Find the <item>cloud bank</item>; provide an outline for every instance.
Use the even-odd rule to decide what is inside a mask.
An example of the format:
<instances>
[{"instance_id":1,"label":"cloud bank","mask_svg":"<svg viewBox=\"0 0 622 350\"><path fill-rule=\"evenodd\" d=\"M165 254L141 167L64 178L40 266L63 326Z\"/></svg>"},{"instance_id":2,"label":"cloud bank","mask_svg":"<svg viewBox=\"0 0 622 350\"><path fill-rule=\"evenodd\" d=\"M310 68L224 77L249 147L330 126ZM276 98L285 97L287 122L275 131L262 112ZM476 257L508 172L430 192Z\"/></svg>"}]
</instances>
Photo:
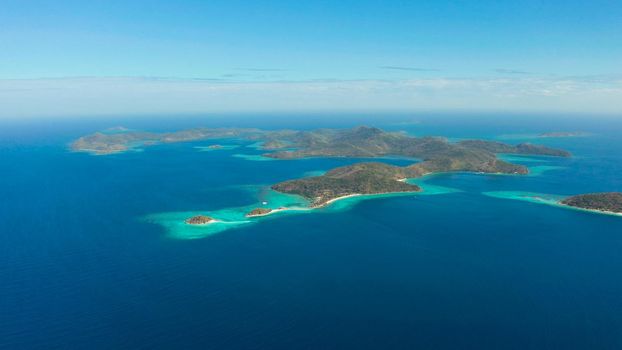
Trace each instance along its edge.
<instances>
[{"instance_id":1,"label":"cloud bank","mask_svg":"<svg viewBox=\"0 0 622 350\"><path fill-rule=\"evenodd\" d=\"M137 78L130 77L0 80L0 118L14 118L48 116L89 116L123 114L212 113L236 112L337 111L423 111L436 110L532 112L578 112L622 114L622 76L548 77L518 76L503 78L440 78L397 80L331 80L252 82L234 82L203 79Z\"/></svg>"}]
</instances>

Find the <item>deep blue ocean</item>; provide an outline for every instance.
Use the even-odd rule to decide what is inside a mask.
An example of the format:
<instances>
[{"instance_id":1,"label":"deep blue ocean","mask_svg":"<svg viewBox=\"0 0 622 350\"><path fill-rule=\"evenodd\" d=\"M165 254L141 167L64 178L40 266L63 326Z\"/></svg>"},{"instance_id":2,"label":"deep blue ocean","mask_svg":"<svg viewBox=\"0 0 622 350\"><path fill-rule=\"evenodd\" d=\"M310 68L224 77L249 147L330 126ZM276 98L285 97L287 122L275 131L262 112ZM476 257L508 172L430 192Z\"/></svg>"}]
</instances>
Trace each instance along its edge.
<instances>
[{"instance_id":1,"label":"deep blue ocean","mask_svg":"<svg viewBox=\"0 0 622 350\"><path fill-rule=\"evenodd\" d=\"M622 218L484 195L488 191L520 191L564 195L603 191L622 191L622 119L589 116L505 115L257 115L214 117L153 117L10 121L0 123L0 349L528 349L622 349ZM545 171L535 176L504 176L448 173L428 179L428 183L460 190L442 195L393 197L362 200L345 210L279 216L196 240L173 239L163 227L143 220L145 216L156 213L239 207L256 201L244 186L269 184L354 162L348 159L315 159L284 161L251 161L232 154L258 154L262 151L241 145L232 151L200 152L194 147L214 143L209 141L152 146L141 151L100 157L68 151L67 145L78 136L120 125L139 130L169 131L202 126L285 128L349 127L363 124L420 135L438 135L453 138L490 138L512 143L527 140L573 151L573 159L526 159L527 166L545 166ZM532 135L551 131L580 131L592 133L587 137L532 139ZM394 164L407 164L407 160L395 159Z\"/></svg>"}]
</instances>

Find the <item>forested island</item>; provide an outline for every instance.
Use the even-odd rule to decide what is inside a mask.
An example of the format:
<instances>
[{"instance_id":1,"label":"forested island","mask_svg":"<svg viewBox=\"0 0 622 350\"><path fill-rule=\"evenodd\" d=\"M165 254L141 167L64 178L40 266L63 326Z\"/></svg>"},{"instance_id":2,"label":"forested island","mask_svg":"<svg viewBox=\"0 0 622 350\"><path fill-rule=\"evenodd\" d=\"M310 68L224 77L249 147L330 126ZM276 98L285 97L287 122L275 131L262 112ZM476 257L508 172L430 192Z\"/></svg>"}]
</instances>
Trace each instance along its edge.
<instances>
[{"instance_id":1,"label":"forested island","mask_svg":"<svg viewBox=\"0 0 622 350\"><path fill-rule=\"evenodd\" d=\"M560 203L564 205L589 210L605 212L611 213L622 214L622 192L605 192L603 193L592 193L573 196L563 199Z\"/></svg>"},{"instance_id":2,"label":"forested island","mask_svg":"<svg viewBox=\"0 0 622 350\"><path fill-rule=\"evenodd\" d=\"M273 185L272 189L281 192L299 195L311 200L313 207L320 207L337 198L359 194L372 194L406 192L416 192L421 190L419 186L406 183L402 180L408 177L413 177L408 167L403 168L382 163L360 163L334 169L321 176L311 177L283 182Z\"/></svg>"}]
</instances>

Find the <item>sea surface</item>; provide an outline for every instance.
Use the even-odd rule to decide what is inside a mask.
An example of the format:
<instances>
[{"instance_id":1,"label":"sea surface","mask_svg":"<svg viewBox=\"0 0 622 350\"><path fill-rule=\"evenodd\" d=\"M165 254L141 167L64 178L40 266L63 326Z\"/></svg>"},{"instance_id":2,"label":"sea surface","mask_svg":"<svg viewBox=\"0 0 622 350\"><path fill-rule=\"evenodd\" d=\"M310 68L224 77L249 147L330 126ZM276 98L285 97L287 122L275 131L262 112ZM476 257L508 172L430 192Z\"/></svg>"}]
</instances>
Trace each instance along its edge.
<instances>
[{"instance_id":1,"label":"sea surface","mask_svg":"<svg viewBox=\"0 0 622 350\"><path fill-rule=\"evenodd\" d=\"M532 115L263 115L119 118L5 121L0 126L0 349L581 349L622 349L622 217L590 213L524 200L529 193L556 197L598 191L622 191L622 117ZM416 181L431 195L406 195L348 199L321 210L280 213L222 230L183 231L167 224L168 219L198 212L234 214L264 201L277 205L293 200L276 196L267 189L271 183L320 173L361 159L312 159L265 162L255 144L238 140L215 140L159 145L107 157L68 152L67 144L81 135L120 125L137 130L168 131L201 126L218 126L309 129L319 127L350 127L364 124L417 135L445 136L451 139L485 138L514 143L527 141L567 149L575 155L569 158L503 156L532 168L530 176L506 176L459 173L434 175ZM590 136L567 138L537 138L541 132L582 130ZM417 160L389 158L379 160L403 166ZM228 146L218 150L206 148L216 142Z\"/></svg>"}]
</instances>

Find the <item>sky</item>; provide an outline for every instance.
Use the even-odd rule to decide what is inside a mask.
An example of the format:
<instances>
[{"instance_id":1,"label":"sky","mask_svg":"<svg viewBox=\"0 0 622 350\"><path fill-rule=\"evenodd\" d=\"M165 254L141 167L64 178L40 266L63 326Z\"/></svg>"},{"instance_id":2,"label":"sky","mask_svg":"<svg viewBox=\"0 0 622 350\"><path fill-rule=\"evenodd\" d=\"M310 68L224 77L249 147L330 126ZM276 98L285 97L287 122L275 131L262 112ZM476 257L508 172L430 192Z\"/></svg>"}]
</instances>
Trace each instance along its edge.
<instances>
[{"instance_id":1,"label":"sky","mask_svg":"<svg viewBox=\"0 0 622 350\"><path fill-rule=\"evenodd\" d=\"M414 111L427 110L538 111L622 114L622 0L564 1L446 0L426 1L368 0L314 1L166 0L139 1L59 0L54 1L4 0L0 2L0 117L176 113L280 111Z\"/></svg>"}]
</instances>

